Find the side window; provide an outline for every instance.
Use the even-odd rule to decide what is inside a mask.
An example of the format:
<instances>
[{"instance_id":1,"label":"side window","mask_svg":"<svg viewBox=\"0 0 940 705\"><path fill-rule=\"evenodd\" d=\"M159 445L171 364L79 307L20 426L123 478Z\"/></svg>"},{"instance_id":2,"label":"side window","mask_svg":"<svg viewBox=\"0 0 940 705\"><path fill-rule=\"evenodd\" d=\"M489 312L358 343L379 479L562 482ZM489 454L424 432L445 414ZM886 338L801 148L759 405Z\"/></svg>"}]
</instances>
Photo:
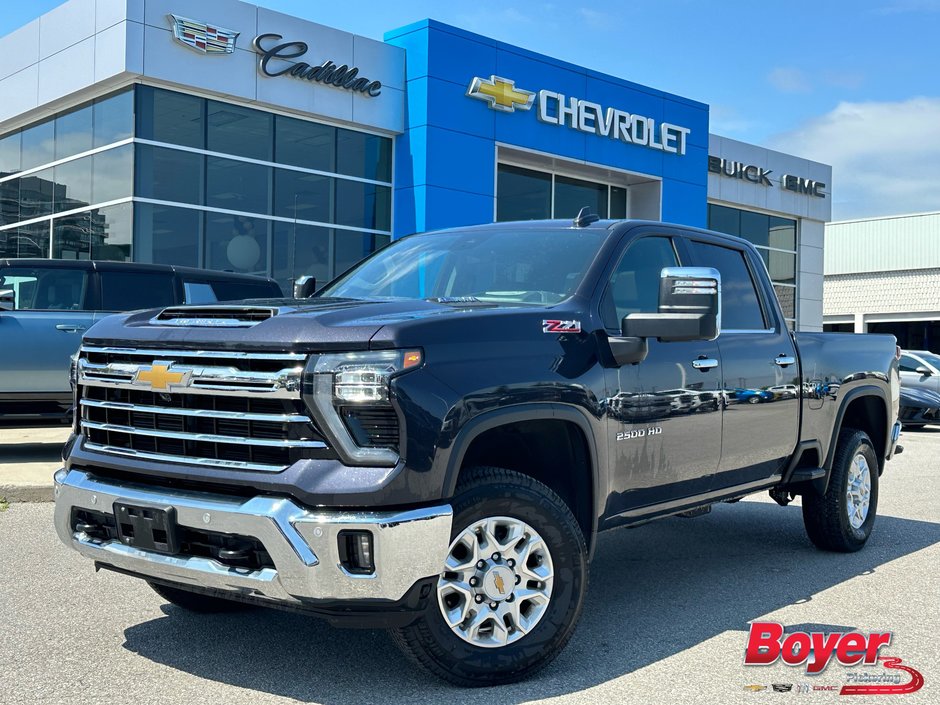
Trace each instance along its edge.
<instances>
[{"instance_id":1,"label":"side window","mask_svg":"<svg viewBox=\"0 0 940 705\"><path fill-rule=\"evenodd\" d=\"M83 310L87 288L87 272L82 270L57 268L12 268L0 271L0 289L10 289L14 290L15 306L16 310Z\"/></svg>"},{"instance_id":2,"label":"side window","mask_svg":"<svg viewBox=\"0 0 940 705\"><path fill-rule=\"evenodd\" d=\"M899 370L902 372L916 372L916 368L922 364L910 356L902 355L899 364Z\"/></svg>"},{"instance_id":3,"label":"side window","mask_svg":"<svg viewBox=\"0 0 940 705\"><path fill-rule=\"evenodd\" d=\"M218 301L233 301L257 298L280 298L284 295L276 284L264 281L241 280L214 280L211 284Z\"/></svg>"},{"instance_id":4,"label":"side window","mask_svg":"<svg viewBox=\"0 0 940 705\"><path fill-rule=\"evenodd\" d=\"M99 273L101 292L101 309L105 311L126 311L171 306L175 304L174 278L171 273L153 272L103 271Z\"/></svg>"},{"instance_id":5,"label":"side window","mask_svg":"<svg viewBox=\"0 0 940 705\"><path fill-rule=\"evenodd\" d=\"M655 313L658 309L661 270L666 267L675 267L679 264L671 240L666 237L644 237L630 245L612 275L602 301L602 314L605 326L610 329L619 329L622 318L629 313Z\"/></svg>"},{"instance_id":6,"label":"side window","mask_svg":"<svg viewBox=\"0 0 940 705\"><path fill-rule=\"evenodd\" d=\"M206 282L198 282L184 281L184 295L185 303L190 304L202 304L213 303L218 300L212 286Z\"/></svg>"},{"instance_id":7,"label":"side window","mask_svg":"<svg viewBox=\"0 0 940 705\"><path fill-rule=\"evenodd\" d=\"M694 241L689 242L698 266L717 268L721 276L722 307L721 314L721 328L729 330L763 330L767 328L759 297L743 252L725 247Z\"/></svg>"}]
</instances>

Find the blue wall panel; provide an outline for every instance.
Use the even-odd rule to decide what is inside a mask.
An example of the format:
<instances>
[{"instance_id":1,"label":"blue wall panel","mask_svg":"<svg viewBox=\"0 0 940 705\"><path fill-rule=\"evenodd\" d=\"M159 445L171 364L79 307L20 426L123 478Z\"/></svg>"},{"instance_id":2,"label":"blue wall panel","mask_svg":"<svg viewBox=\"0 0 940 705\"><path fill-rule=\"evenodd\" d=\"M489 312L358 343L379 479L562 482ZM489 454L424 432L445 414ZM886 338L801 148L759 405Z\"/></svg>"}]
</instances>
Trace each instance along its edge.
<instances>
[{"instance_id":1,"label":"blue wall panel","mask_svg":"<svg viewBox=\"0 0 940 705\"><path fill-rule=\"evenodd\" d=\"M578 66L430 20L425 20L386 34L386 42L406 48L407 92L406 133L397 139L395 171L395 237L426 229L493 221L494 213L496 143L613 169L646 175L662 180L663 219L699 226L705 226L707 179L708 109L706 105ZM529 111L502 112L491 109L485 101L466 96L472 78L490 79L491 74L515 81L516 88L537 92L542 89L650 118L659 126L663 121L691 129L684 156L538 120L538 96Z\"/></svg>"}]
</instances>

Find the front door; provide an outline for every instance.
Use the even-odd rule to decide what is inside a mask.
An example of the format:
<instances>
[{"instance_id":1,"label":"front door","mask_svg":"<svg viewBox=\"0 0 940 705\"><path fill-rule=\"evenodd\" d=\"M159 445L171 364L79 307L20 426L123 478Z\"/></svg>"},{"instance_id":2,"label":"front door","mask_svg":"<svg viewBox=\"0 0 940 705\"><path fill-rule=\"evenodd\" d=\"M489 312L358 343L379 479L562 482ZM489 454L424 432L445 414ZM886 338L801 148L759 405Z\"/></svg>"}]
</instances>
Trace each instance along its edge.
<instances>
[{"instance_id":1,"label":"front door","mask_svg":"<svg viewBox=\"0 0 940 705\"><path fill-rule=\"evenodd\" d=\"M608 398L606 402L611 480L607 514L612 516L639 510L643 507L705 492L713 482L721 451L721 369L717 342L661 342L650 338L648 356L642 363L607 370ZM619 321L628 313L657 311L662 268L680 266L671 238L652 234L632 241L614 271L602 300L601 314L609 334L619 335Z\"/></svg>"},{"instance_id":2,"label":"front door","mask_svg":"<svg viewBox=\"0 0 940 705\"><path fill-rule=\"evenodd\" d=\"M940 368L937 364L940 360L931 359L919 354L915 357L906 353L901 356L899 363L901 386L925 389L936 392L940 392Z\"/></svg>"}]
</instances>

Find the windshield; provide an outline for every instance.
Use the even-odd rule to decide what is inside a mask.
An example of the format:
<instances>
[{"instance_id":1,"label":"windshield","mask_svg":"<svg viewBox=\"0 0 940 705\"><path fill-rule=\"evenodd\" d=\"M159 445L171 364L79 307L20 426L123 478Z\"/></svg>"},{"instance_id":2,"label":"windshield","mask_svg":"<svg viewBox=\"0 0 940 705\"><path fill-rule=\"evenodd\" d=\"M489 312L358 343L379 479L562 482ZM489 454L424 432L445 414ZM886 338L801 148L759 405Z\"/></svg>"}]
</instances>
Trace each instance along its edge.
<instances>
[{"instance_id":1,"label":"windshield","mask_svg":"<svg viewBox=\"0 0 940 705\"><path fill-rule=\"evenodd\" d=\"M552 305L573 295L607 234L606 230L599 229L528 229L463 231L415 235L401 240L378 252L319 293L318 296L344 298L463 299L471 301Z\"/></svg>"}]
</instances>

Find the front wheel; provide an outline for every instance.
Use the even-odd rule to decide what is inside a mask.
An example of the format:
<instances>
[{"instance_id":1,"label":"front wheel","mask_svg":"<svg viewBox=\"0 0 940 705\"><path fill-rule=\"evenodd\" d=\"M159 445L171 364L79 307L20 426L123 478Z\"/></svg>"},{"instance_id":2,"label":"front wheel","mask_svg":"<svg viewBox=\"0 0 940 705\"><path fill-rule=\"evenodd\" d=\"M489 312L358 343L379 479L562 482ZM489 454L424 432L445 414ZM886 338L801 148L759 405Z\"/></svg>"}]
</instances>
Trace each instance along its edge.
<instances>
[{"instance_id":1,"label":"front wheel","mask_svg":"<svg viewBox=\"0 0 940 705\"><path fill-rule=\"evenodd\" d=\"M585 541L577 522L565 502L545 485L525 475L504 469L485 467L465 471L455 496L452 540L437 583L435 600L415 623L391 633L397 644L411 660L442 679L461 686L493 685L521 680L546 665L566 646L578 621L586 592L588 573Z\"/></svg>"},{"instance_id":2,"label":"front wheel","mask_svg":"<svg viewBox=\"0 0 940 705\"><path fill-rule=\"evenodd\" d=\"M822 496L811 489L802 496L802 510L805 528L809 537L816 546L824 550L843 552L852 552L860 550L868 540L875 520L878 500L879 480L879 465L877 456L870 438L864 431L849 428L841 430L826 493Z\"/></svg>"}]
</instances>

